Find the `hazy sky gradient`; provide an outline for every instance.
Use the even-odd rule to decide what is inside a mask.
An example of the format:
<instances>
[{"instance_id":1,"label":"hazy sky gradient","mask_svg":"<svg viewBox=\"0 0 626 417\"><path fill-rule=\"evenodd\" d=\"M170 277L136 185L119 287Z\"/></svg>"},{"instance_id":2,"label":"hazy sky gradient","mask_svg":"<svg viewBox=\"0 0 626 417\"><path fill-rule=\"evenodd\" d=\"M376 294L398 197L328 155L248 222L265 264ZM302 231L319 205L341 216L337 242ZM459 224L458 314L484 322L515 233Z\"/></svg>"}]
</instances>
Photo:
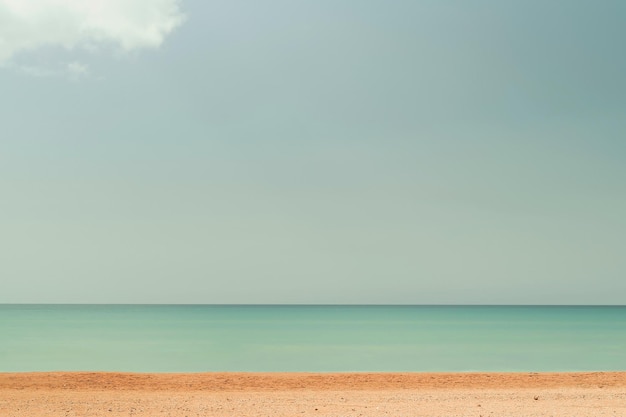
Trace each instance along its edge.
<instances>
[{"instance_id":1,"label":"hazy sky gradient","mask_svg":"<svg viewBox=\"0 0 626 417\"><path fill-rule=\"evenodd\" d=\"M180 14L167 8L160 27L128 19L140 28L162 27L162 41L124 49L125 33L75 39L71 49L61 43L12 52L0 69L0 302L263 303L488 303L626 304L626 7L625 1L479 1L269 0L264 2L187 0L179 3ZM158 1L165 9L177 2Z\"/></svg>"}]
</instances>

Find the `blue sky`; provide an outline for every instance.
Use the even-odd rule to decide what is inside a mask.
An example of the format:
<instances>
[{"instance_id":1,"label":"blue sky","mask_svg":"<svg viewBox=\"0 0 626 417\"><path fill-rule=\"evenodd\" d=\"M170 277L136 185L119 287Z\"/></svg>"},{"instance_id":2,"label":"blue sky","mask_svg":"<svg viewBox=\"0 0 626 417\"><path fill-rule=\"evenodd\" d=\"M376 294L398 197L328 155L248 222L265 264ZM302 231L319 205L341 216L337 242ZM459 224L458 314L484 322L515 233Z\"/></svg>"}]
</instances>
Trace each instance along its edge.
<instances>
[{"instance_id":1,"label":"blue sky","mask_svg":"<svg viewBox=\"0 0 626 417\"><path fill-rule=\"evenodd\" d=\"M0 0L0 189L2 193L0 224L0 302L275 303L369 303L624 304L626 291L626 58L626 4L621 1L266 1L134 0L84 3L34 0L27 6Z\"/></svg>"}]
</instances>

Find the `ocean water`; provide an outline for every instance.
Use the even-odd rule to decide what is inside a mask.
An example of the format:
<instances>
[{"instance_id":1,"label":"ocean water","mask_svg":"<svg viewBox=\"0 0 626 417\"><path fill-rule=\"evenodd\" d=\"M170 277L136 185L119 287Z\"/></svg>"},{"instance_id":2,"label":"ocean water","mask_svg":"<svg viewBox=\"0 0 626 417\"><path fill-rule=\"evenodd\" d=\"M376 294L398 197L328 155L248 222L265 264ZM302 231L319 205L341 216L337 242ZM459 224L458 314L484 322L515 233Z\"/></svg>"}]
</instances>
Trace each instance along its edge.
<instances>
[{"instance_id":1,"label":"ocean water","mask_svg":"<svg viewBox=\"0 0 626 417\"><path fill-rule=\"evenodd\" d=\"M137 305L0 305L0 372L69 370L155 372L254 371L344 372L348 371L568 371L626 370L626 307L548 306L293 306Z\"/></svg>"}]
</instances>

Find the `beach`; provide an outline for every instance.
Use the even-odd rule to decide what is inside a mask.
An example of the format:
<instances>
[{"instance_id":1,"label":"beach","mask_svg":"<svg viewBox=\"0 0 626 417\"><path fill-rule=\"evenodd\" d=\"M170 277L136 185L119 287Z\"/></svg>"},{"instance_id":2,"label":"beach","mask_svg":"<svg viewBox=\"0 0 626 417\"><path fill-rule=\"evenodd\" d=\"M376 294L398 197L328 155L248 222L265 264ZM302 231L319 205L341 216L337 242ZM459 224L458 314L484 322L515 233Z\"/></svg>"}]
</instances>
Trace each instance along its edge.
<instances>
[{"instance_id":1,"label":"beach","mask_svg":"<svg viewBox=\"0 0 626 417\"><path fill-rule=\"evenodd\" d=\"M214 416L428 416L626 416L626 372L556 373L340 373L319 374L309 373L201 373L167 374L93 372L48 372L42 373L0 373L0 416L14 417L74 416L78 417L105 416L164 416L181 417Z\"/></svg>"}]
</instances>

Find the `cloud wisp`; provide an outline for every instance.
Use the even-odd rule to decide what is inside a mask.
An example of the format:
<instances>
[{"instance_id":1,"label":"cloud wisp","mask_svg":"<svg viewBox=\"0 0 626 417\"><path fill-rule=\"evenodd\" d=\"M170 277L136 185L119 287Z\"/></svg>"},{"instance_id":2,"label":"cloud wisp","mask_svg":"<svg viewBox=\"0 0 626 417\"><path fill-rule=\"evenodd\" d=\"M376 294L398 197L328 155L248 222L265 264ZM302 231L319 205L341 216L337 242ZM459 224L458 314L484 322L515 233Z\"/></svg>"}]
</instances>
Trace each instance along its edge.
<instances>
[{"instance_id":1,"label":"cloud wisp","mask_svg":"<svg viewBox=\"0 0 626 417\"><path fill-rule=\"evenodd\" d=\"M101 47L111 47L125 51L130 51L147 48L158 48L169 34L183 22L185 18L180 9L178 0L0 0L0 65L13 64L18 61L21 54L47 47L59 47L69 51L97 49ZM72 62L67 65L67 70L74 74L86 72L83 64Z\"/></svg>"}]
</instances>

